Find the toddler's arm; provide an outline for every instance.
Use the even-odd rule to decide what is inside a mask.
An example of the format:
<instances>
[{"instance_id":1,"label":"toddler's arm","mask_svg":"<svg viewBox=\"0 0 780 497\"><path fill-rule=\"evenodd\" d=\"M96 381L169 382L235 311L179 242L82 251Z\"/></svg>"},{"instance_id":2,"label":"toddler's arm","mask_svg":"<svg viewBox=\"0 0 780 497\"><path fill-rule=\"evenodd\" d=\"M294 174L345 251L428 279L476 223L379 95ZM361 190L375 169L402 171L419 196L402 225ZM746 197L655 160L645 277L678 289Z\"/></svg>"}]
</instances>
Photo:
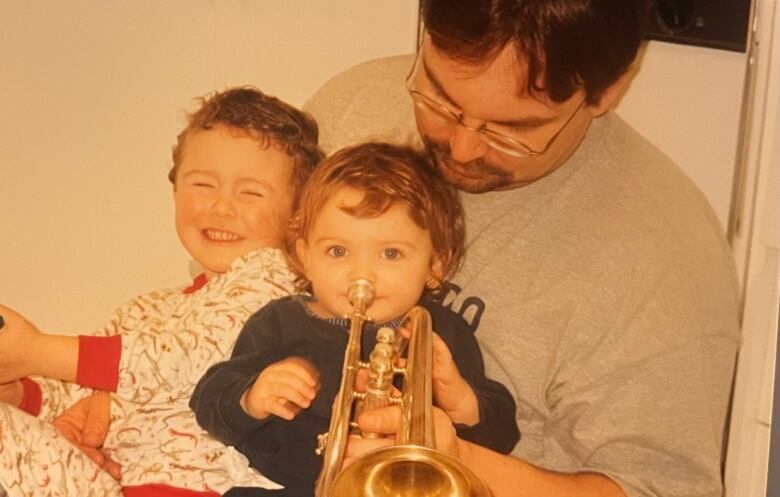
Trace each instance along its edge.
<instances>
[{"instance_id":1,"label":"toddler's arm","mask_svg":"<svg viewBox=\"0 0 780 497\"><path fill-rule=\"evenodd\" d=\"M252 388L261 372L277 361L281 353L281 333L271 305L262 309L248 320L241 331L237 340L230 359L216 364L209 368L196 385L189 404L194 413L199 424L218 440L228 445L238 446L251 433L267 425L272 418L259 419L247 413L242 403L245 393Z\"/></svg>"},{"instance_id":2,"label":"toddler's arm","mask_svg":"<svg viewBox=\"0 0 780 497\"><path fill-rule=\"evenodd\" d=\"M8 307L0 305L0 313L3 317L5 323L0 332L0 384L20 379L33 374L69 381L76 381L78 354L78 338L73 336L51 335L43 333L21 315Z\"/></svg>"}]
</instances>

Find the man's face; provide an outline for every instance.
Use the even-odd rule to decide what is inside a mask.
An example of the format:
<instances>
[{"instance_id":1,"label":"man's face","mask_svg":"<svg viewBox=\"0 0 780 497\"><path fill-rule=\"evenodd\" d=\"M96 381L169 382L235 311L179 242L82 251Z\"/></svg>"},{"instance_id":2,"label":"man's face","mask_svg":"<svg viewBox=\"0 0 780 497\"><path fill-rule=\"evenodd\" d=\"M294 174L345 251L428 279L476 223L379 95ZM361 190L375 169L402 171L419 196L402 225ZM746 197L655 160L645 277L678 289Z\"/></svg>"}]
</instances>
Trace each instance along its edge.
<instances>
[{"instance_id":1,"label":"man's face","mask_svg":"<svg viewBox=\"0 0 780 497\"><path fill-rule=\"evenodd\" d=\"M512 188L535 181L564 163L580 143L593 116L590 107L583 105L584 93L580 90L562 103L553 102L543 96L526 92L526 66L519 62L512 46L505 47L494 60L486 65L474 65L450 58L436 49L426 34L421 50L417 67L410 82L412 88L462 117L460 124L440 118L419 105L415 106L417 126L427 150L447 180L459 189L473 193ZM517 157L491 147L478 130L486 128L510 137L533 151L531 156Z\"/></svg>"}]
</instances>

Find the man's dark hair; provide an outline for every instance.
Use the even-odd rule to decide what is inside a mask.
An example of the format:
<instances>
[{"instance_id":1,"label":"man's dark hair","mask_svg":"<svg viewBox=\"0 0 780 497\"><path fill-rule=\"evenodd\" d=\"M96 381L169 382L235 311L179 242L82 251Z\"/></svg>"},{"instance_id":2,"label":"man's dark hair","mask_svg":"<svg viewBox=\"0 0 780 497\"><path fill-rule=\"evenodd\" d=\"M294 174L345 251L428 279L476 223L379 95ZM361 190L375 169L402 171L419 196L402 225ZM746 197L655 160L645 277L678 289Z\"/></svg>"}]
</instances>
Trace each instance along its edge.
<instances>
[{"instance_id":1,"label":"man's dark hair","mask_svg":"<svg viewBox=\"0 0 780 497\"><path fill-rule=\"evenodd\" d=\"M567 99L579 88L585 90L587 103L593 105L598 103L604 91L627 71L635 57L641 42L647 11L646 0L422 0L422 14L426 28L435 47L447 56L473 64L489 62L508 44L513 45L521 62L528 65L527 90L537 93L546 93L553 101L560 102Z\"/></svg>"}]
</instances>

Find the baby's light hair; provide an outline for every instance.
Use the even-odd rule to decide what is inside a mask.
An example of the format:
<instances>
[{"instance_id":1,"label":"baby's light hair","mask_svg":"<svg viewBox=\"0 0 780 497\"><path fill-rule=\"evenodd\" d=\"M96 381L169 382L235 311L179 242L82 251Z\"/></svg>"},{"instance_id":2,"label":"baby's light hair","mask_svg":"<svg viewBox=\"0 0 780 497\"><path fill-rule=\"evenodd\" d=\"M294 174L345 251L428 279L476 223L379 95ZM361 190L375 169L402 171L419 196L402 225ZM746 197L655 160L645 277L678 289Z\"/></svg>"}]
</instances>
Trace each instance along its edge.
<instances>
[{"instance_id":1,"label":"baby's light hair","mask_svg":"<svg viewBox=\"0 0 780 497\"><path fill-rule=\"evenodd\" d=\"M177 142L172 151L173 166L169 172L168 178L175 186L177 173L180 166L182 151L188 135L199 130L208 130L218 125L223 125L257 139L260 146L264 148L273 145L280 147L292 158L294 166L292 177L293 192L297 194L314 167L325 156L318 145L318 128L315 120L304 112L272 96L267 95L253 86L241 86L210 94L199 98L200 105L196 111L188 115L188 124L177 137Z\"/></svg>"},{"instance_id":2,"label":"baby's light hair","mask_svg":"<svg viewBox=\"0 0 780 497\"><path fill-rule=\"evenodd\" d=\"M297 277L298 290L310 290L310 283L304 274L302 262L297 255L295 246L298 239L306 240L321 210L328 199L341 187L349 187L364 193L360 204L342 208L347 214L360 218L377 217L398 203L404 204L412 221L430 233L435 261L439 262L441 279L445 280L452 276L461 265L465 249L465 231L463 210L456 190L449 185L426 157L412 148L376 142L372 142L342 149L321 162L312 174L302 190L297 211L291 219L291 225L284 247L291 269Z\"/></svg>"}]
</instances>

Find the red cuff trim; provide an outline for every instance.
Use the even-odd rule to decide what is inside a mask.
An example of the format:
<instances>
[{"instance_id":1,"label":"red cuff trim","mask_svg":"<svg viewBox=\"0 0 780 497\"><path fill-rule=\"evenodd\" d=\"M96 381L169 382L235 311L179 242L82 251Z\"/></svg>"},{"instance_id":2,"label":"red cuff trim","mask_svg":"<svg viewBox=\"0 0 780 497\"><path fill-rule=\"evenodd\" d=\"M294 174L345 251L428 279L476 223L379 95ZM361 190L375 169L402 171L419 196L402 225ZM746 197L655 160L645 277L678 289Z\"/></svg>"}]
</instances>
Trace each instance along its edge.
<instances>
[{"instance_id":1,"label":"red cuff trim","mask_svg":"<svg viewBox=\"0 0 780 497\"><path fill-rule=\"evenodd\" d=\"M118 385L119 367L121 356L121 335L105 336L88 336L80 335L79 340L79 355L77 369L77 384L107 391L115 391Z\"/></svg>"},{"instance_id":2,"label":"red cuff trim","mask_svg":"<svg viewBox=\"0 0 780 497\"><path fill-rule=\"evenodd\" d=\"M208 280L205 273L202 273L196 277L193 281L191 285L183 290L183 294L190 294L194 293L204 286Z\"/></svg>"},{"instance_id":3,"label":"red cuff trim","mask_svg":"<svg viewBox=\"0 0 780 497\"><path fill-rule=\"evenodd\" d=\"M42 402L42 392L40 386L32 379L26 377L21 379L23 390L23 396L21 404L17 407L34 416L38 416L41 410Z\"/></svg>"},{"instance_id":4,"label":"red cuff trim","mask_svg":"<svg viewBox=\"0 0 780 497\"><path fill-rule=\"evenodd\" d=\"M220 497L220 494L212 490L202 491L198 491L181 488L172 487L162 484L147 484L135 486L124 486L122 492L124 497Z\"/></svg>"}]
</instances>

